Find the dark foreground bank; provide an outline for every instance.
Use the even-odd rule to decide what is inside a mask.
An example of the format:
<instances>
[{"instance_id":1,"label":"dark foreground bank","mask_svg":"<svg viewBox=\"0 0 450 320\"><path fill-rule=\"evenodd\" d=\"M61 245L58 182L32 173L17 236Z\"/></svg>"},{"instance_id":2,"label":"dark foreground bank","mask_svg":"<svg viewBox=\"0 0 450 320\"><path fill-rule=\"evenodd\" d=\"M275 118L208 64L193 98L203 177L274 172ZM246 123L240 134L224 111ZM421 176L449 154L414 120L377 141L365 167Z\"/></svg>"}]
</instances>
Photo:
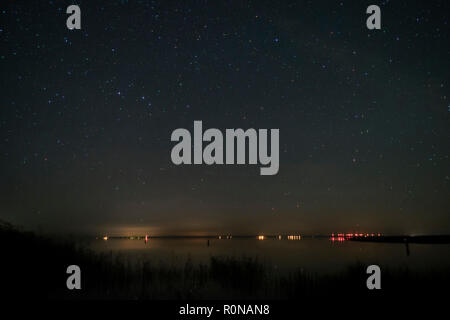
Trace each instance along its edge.
<instances>
[{"instance_id":1,"label":"dark foreground bank","mask_svg":"<svg viewBox=\"0 0 450 320\"><path fill-rule=\"evenodd\" d=\"M2 281L1 294L9 299L32 300L49 299L68 300L91 299L130 299L134 300L159 299L193 300L242 299L294 299L327 297L331 298L362 299L375 296L388 299L393 298L397 299L442 297L442 290L450 286L450 269L444 268L422 272L413 272L407 269L390 269L382 267L382 290L368 290L366 284L367 277L366 266L359 264L350 265L344 272L332 275L321 275L303 272L300 268L287 275L274 274L263 264L251 257L234 258L212 257L208 264L195 264L188 259L181 268L145 260L135 264L125 259L108 254L95 253L86 248L77 246L73 242L40 236L30 232L22 232L7 224L2 224L0 228L1 268ZM69 265L78 265L82 271L81 290L68 290L66 284L67 276L66 270Z\"/></svg>"}]
</instances>

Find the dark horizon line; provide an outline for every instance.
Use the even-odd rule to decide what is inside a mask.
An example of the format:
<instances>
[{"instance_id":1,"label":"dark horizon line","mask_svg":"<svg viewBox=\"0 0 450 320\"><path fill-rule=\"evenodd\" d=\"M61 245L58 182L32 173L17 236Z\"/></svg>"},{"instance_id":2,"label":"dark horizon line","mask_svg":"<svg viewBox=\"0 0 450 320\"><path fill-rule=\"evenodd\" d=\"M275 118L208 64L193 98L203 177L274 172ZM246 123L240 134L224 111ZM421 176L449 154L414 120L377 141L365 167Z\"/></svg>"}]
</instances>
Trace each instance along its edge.
<instances>
[{"instance_id":1,"label":"dark horizon line","mask_svg":"<svg viewBox=\"0 0 450 320\"><path fill-rule=\"evenodd\" d=\"M304 235L298 234L264 234L242 235L220 234L214 235L154 235L156 236L147 235L148 239L171 238L211 239L229 240L236 238L253 238L257 239L260 237L277 239L281 236L282 238L299 237L298 239L307 238L328 238L333 237L333 234L308 234ZM363 236L354 236L350 237L344 236L343 237L359 239L369 238L372 239L376 238L385 240L388 239L414 239L450 237L450 234L438 234L402 235L398 234L396 235L370 234L364 233ZM125 239L136 238L136 240L145 239L146 235L112 236L105 235L103 236L96 236L95 239L103 239L105 236L109 239ZM339 236L338 234L334 234L334 238ZM297 240L296 238L292 240Z\"/></svg>"}]
</instances>

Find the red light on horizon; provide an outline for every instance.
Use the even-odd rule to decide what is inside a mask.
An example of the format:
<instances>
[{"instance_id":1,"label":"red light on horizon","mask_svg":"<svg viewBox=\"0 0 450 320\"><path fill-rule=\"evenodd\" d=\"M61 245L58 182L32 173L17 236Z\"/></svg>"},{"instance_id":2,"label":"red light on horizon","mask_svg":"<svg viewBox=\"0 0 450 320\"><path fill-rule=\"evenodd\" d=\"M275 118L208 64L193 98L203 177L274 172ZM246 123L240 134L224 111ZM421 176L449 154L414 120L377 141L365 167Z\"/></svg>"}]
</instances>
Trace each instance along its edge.
<instances>
[{"instance_id":1,"label":"red light on horizon","mask_svg":"<svg viewBox=\"0 0 450 320\"><path fill-rule=\"evenodd\" d=\"M336 241L341 242L345 241L346 240L345 237L339 236L337 237L331 237L330 240L334 242Z\"/></svg>"}]
</instances>

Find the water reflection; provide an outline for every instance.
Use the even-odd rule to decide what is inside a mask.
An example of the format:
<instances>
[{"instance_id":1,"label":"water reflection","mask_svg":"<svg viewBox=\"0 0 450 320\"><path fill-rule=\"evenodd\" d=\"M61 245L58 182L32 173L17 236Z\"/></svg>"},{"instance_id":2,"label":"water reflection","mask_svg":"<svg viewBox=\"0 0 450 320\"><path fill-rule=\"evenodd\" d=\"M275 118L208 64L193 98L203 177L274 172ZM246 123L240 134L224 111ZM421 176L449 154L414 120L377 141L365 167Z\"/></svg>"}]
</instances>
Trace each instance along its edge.
<instances>
[{"instance_id":1,"label":"water reflection","mask_svg":"<svg viewBox=\"0 0 450 320\"><path fill-rule=\"evenodd\" d=\"M110 238L106 241L97 240L90 243L91 248L97 251L106 252L128 256L132 260L148 259L156 263L178 264L183 265L188 257L194 262L209 263L211 256L256 257L261 262L273 267L273 272L285 272L300 267L307 270L319 273L326 272L338 272L357 262L365 264L373 264L396 267L408 267L412 269L420 269L450 266L449 244L430 245L419 244L362 242L350 241L329 241L329 237L317 238L310 238L298 237L299 241L291 241L289 236L281 239L277 236L270 237L262 236L264 241L259 241L260 237L246 238L234 238L224 241L222 237L210 238L151 238L147 244L143 241ZM409 256L410 246L414 251L414 255ZM405 255L405 244L407 248L407 255ZM340 238L336 233L334 238Z\"/></svg>"}]
</instances>

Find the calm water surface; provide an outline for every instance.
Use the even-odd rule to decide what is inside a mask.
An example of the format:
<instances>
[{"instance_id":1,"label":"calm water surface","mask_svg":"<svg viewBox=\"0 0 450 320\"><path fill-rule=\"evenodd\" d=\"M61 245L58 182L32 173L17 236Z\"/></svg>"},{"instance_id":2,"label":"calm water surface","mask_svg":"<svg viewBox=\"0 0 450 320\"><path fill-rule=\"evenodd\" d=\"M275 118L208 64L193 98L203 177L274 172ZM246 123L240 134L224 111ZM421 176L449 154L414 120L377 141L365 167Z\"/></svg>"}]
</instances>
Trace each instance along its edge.
<instances>
[{"instance_id":1,"label":"calm water surface","mask_svg":"<svg viewBox=\"0 0 450 320\"><path fill-rule=\"evenodd\" d=\"M201 238L178 238L174 239L162 238L154 238L149 240L147 244L142 240L119 239L95 240L89 246L97 252L110 252L114 255L120 255L132 261L149 260L157 264L161 263L178 266L183 266L189 257L195 263L208 263L211 256L254 257L276 272L284 272L299 268L308 271L322 273L332 273L341 271L350 265L360 261L365 265L376 264L395 268L402 267L407 267L412 270L423 271L437 270L450 266L450 245L446 244L409 244L410 255L407 257L405 244L395 243L374 243L347 241L341 242L333 242L325 238L308 238L300 240L270 239L263 240L251 239L210 239L210 247L207 246L207 239Z\"/></svg>"}]
</instances>

